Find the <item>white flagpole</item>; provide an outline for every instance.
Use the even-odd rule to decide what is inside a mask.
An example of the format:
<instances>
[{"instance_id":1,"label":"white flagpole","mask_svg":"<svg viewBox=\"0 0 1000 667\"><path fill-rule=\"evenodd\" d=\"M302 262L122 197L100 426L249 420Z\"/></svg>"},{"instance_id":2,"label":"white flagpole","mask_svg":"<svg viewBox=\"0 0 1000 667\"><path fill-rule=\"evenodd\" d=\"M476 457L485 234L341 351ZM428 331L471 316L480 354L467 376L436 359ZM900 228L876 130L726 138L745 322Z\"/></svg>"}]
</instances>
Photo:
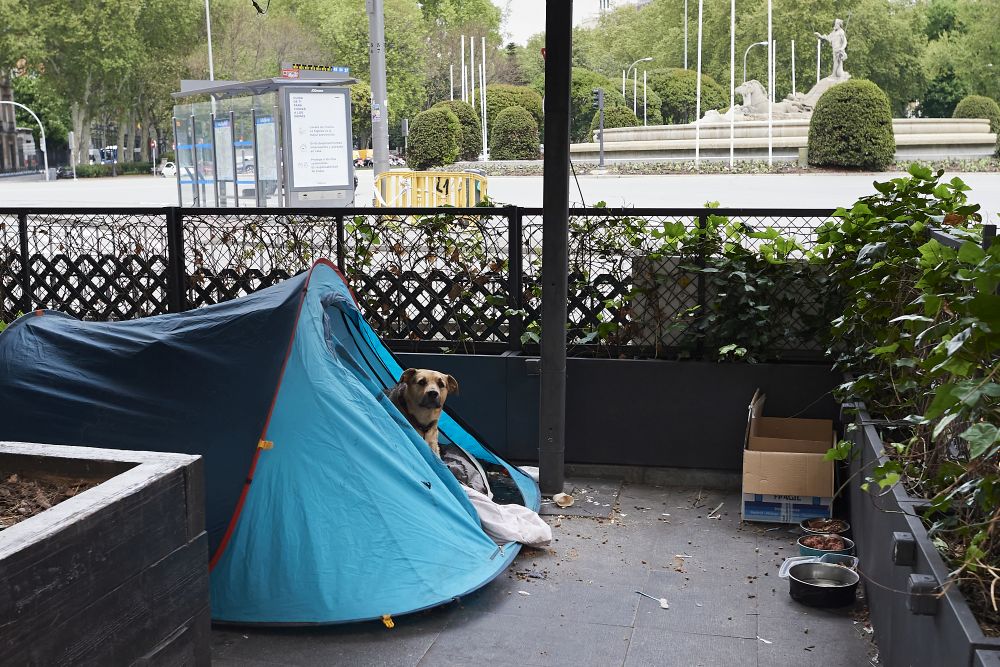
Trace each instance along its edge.
<instances>
[{"instance_id":1,"label":"white flagpole","mask_svg":"<svg viewBox=\"0 0 1000 667\"><path fill-rule=\"evenodd\" d=\"M701 104L701 82L702 60L702 50L703 0L699 0L698 19L697 69L696 100L696 116L695 123L696 127L695 146L695 166L697 167L700 163L700 125L699 121L701 116L700 112Z\"/></svg>"},{"instance_id":2,"label":"white flagpole","mask_svg":"<svg viewBox=\"0 0 1000 667\"><path fill-rule=\"evenodd\" d=\"M454 66L453 63L450 67L450 100L454 100L455 85L454 78Z\"/></svg>"},{"instance_id":3,"label":"white flagpole","mask_svg":"<svg viewBox=\"0 0 1000 667\"><path fill-rule=\"evenodd\" d=\"M795 65L795 41L791 39L791 69L792 91L793 97L796 93Z\"/></svg>"},{"instance_id":4,"label":"white flagpole","mask_svg":"<svg viewBox=\"0 0 1000 667\"><path fill-rule=\"evenodd\" d=\"M818 84L821 79L821 46L822 40L817 39L816 64L816 83Z\"/></svg>"},{"instance_id":5,"label":"white flagpole","mask_svg":"<svg viewBox=\"0 0 1000 667\"><path fill-rule=\"evenodd\" d=\"M634 115L637 115L637 67L633 69L633 111Z\"/></svg>"},{"instance_id":6,"label":"white flagpole","mask_svg":"<svg viewBox=\"0 0 1000 667\"><path fill-rule=\"evenodd\" d=\"M647 127L647 72L644 68L644 83L643 87L644 95L643 99L644 101L644 110L643 125Z\"/></svg>"},{"instance_id":7,"label":"white flagpole","mask_svg":"<svg viewBox=\"0 0 1000 667\"><path fill-rule=\"evenodd\" d=\"M688 0L684 0L684 56L683 67L686 71L688 68Z\"/></svg>"},{"instance_id":8,"label":"white flagpole","mask_svg":"<svg viewBox=\"0 0 1000 667\"><path fill-rule=\"evenodd\" d=\"M736 0L731 0L731 23L730 27L731 31L730 49L731 53L730 64L730 149L730 167L734 167L734 147L735 125L735 16Z\"/></svg>"},{"instance_id":9,"label":"white flagpole","mask_svg":"<svg viewBox=\"0 0 1000 667\"><path fill-rule=\"evenodd\" d=\"M481 43L482 64L481 87L481 102L482 126L483 130L482 134L483 142L483 160L488 159L487 121L486 114L486 97L487 93L486 86L486 50L485 37L483 37Z\"/></svg>"},{"instance_id":10,"label":"white flagpole","mask_svg":"<svg viewBox=\"0 0 1000 667\"><path fill-rule=\"evenodd\" d=\"M469 43L470 41L470 103L474 105L476 104L475 100L475 96L477 72L476 59L475 61L474 48L475 42L474 37L470 36Z\"/></svg>"},{"instance_id":11,"label":"white flagpole","mask_svg":"<svg viewBox=\"0 0 1000 667\"><path fill-rule=\"evenodd\" d=\"M626 70L622 70L622 93L623 99L625 98L626 82L626 77L627 73Z\"/></svg>"},{"instance_id":12,"label":"white flagpole","mask_svg":"<svg viewBox=\"0 0 1000 667\"><path fill-rule=\"evenodd\" d=\"M466 66L465 61L465 36L461 35L461 75L462 79L461 84L461 98L463 102L467 102Z\"/></svg>"},{"instance_id":13,"label":"white flagpole","mask_svg":"<svg viewBox=\"0 0 1000 667\"><path fill-rule=\"evenodd\" d=\"M772 0L768 0L767 10L768 32L768 67L769 77L768 114L768 166L773 165L773 98L774 94L773 67L773 61L774 57L773 44Z\"/></svg>"}]
</instances>

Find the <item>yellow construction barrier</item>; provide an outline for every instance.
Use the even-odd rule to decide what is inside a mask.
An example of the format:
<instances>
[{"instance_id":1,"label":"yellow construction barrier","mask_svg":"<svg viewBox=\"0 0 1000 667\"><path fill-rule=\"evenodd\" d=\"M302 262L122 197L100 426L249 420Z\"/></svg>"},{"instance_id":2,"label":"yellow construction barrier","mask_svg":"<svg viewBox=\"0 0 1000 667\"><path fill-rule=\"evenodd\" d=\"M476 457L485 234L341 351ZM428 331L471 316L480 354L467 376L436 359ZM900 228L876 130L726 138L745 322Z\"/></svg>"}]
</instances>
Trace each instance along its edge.
<instances>
[{"instance_id":1,"label":"yellow construction barrier","mask_svg":"<svg viewBox=\"0 0 1000 667\"><path fill-rule=\"evenodd\" d=\"M380 174L375 181L375 205L379 207L404 207L411 208L448 206L457 207L474 207L487 198L487 181L485 176L472 172L437 172L391 171Z\"/></svg>"}]
</instances>

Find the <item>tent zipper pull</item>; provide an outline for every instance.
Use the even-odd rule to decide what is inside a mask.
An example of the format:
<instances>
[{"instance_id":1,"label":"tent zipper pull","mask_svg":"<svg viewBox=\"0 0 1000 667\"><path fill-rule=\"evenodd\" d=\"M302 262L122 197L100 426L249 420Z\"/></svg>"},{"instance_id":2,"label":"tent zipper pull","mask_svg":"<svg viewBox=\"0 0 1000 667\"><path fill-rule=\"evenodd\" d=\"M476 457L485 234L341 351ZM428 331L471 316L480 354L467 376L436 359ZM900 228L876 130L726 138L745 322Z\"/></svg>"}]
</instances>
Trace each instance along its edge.
<instances>
[{"instance_id":1,"label":"tent zipper pull","mask_svg":"<svg viewBox=\"0 0 1000 667\"><path fill-rule=\"evenodd\" d=\"M394 622L390 614L384 614L381 619L386 628L390 629L394 628Z\"/></svg>"}]
</instances>

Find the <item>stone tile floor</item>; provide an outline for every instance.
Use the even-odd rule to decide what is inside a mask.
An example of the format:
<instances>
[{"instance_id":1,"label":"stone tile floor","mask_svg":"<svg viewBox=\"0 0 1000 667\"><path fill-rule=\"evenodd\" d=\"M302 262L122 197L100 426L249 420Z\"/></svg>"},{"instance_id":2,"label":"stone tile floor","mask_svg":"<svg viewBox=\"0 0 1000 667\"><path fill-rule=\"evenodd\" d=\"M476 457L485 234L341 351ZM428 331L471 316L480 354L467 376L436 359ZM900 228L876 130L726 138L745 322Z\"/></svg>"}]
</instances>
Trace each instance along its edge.
<instances>
[{"instance_id":1,"label":"stone tile floor","mask_svg":"<svg viewBox=\"0 0 1000 667\"><path fill-rule=\"evenodd\" d=\"M548 549L524 549L506 573L472 595L430 611L396 618L391 631L378 622L316 628L248 629L217 627L212 631L214 665L466 666L488 664L584 667L625 666L736 667L818 665L826 667L878 665L862 601L855 608L829 611L802 606L789 599L787 582L776 577L784 556L797 555L794 527L740 523L738 492L627 483L612 479L575 478L567 481L577 503L563 511L550 503L542 507L555 537ZM669 609L637 594L636 590L668 599Z\"/></svg>"}]
</instances>

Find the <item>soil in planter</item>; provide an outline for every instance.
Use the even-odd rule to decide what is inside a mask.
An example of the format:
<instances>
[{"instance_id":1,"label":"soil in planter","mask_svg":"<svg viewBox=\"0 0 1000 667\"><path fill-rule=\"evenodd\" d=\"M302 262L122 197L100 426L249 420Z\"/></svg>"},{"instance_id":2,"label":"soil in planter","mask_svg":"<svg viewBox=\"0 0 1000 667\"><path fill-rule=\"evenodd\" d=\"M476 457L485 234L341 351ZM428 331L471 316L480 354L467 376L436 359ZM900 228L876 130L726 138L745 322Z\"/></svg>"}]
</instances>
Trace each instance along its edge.
<instances>
[{"instance_id":1,"label":"soil in planter","mask_svg":"<svg viewBox=\"0 0 1000 667\"><path fill-rule=\"evenodd\" d=\"M845 549L845 543L842 538L833 536L814 535L802 539L801 544L813 549L827 551L839 551Z\"/></svg>"},{"instance_id":2,"label":"soil in planter","mask_svg":"<svg viewBox=\"0 0 1000 667\"><path fill-rule=\"evenodd\" d=\"M817 530L826 533L839 533L846 530L846 524L843 520L835 519L818 518L816 519L808 520L806 524L810 530Z\"/></svg>"},{"instance_id":3,"label":"soil in planter","mask_svg":"<svg viewBox=\"0 0 1000 667\"><path fill-rule=\"evenodd\" d=\"M51 477L26 478L20 475L0 471L0 527L0 531L41 512L98 484L97 480L72 479Z\"/></svg>"}]
</instances>

